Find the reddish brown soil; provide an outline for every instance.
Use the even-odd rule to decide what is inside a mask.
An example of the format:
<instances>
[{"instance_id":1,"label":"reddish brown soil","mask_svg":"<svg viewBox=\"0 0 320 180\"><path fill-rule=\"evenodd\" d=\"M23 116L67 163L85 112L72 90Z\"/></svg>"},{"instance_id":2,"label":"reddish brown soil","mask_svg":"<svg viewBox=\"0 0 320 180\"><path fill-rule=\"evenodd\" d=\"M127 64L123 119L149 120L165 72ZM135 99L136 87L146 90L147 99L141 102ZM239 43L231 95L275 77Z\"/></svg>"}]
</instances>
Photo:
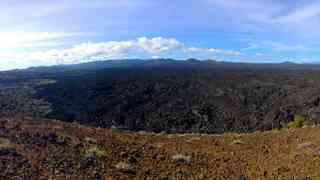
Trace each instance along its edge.
<instances>
[{"instance_id":1,"label":"reddish brown soil","mask_svg":"<svg viewBox=\"0 0 320 180\"><path fill-rule=\"evenodd\" d=\"M111 130L87 127L76 124L68 124L57 121L24 119L1 119L0 124L0 179L123 179L240 179L320 179L320 127L310 127L292 130L275 131L251 134L199 135L190 134L178 135L121 132L117 130Z\"/></svg>"}]
</instances>

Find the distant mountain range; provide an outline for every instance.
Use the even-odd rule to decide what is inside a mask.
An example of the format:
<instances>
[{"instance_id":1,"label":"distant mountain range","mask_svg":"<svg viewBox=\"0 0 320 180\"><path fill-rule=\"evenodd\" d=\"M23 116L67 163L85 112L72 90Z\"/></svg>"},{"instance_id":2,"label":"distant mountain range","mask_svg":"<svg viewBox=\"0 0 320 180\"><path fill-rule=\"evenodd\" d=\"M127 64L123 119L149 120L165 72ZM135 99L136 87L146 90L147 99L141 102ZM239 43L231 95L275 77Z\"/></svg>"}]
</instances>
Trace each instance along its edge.
<instances>
[{"instance_id":1,"label":"distant mountain range","mask_svg":"<svg viewBox=\"0 0 320 180\"><path fill-rule=\"evenodd\" d=\"M138 59L126 59L124 60L111 60L97 61L77 64L67 65L46 66L38 67L32 67L25 70L30 71L45 71L49 69L52 70L95 70L111 68L120 68L143 67L161 67L180 68L184 68L188 67L193 68L204 68L208 69L213 68L213 69L228 68L244 69L248 68L261 69L293 69L291 70L300 69L320 69L320 64L299 64L292 62L287 61L280 63L246 63L232 62L209 60L205 60L189 59L185 60L163 59L152 59L148 60ZM20 69L16 71L21 71Z\"/></svg>"}]
</instances>

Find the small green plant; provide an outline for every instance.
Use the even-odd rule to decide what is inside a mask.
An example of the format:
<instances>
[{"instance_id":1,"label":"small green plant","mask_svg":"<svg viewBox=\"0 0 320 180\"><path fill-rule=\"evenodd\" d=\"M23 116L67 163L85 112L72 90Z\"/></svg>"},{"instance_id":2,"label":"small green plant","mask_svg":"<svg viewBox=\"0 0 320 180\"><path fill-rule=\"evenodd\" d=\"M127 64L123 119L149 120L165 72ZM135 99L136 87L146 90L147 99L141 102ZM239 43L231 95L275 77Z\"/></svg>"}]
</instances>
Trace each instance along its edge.
<instances>
[{"instance_id":1,"label":"small green plant","mask_svg":"<svg viewBox=\"0 0 320 180\"><path fill-rule=\"evenodd\" d=\"M245 142L241 140L234 140L229 144L232 145L240 145L245 144Z\"/></svg>"},{"instance_id":2,"label":"small green plant","mask_svg":"<svg viewBox=\"0 0 320 180\"><path fill-rule=\"evenodd\" d=\"M111 132L114 133L119 133L122 131L120 129L113 125L113 126L110 127Z\"/></svg>"},{"instance_id":3,"label":"small green plant","mask_svg":"<svg viewBox=\"0 0 320 180\"><path fill-rule=\"evenodd\" d=\"M125 162L120 162L115 165L116 169L123 171L132 171L133 169L132 165Z\"/></svg>"},{"instance_id":4,"label":"small green plant","mask_svg":"<svg viewBox=\"0 0 320 180\"><path fill-rule=\"evenodd\" d=\"M294 121L288 123L287 126L289 129L294 128L300 128L307 124L307 121L305 117L299 115L295 115L294 117Z\"/></svg>"},{"instance_id":5,"label":"small green plant","mask_svg":"<svg viewBox=\"0 0 320 180\"><path fill-rule=\"evenodd\" d=\"M4 138L0 138L0 148L8 148L12 146L11 142L10 141L10 140Z\"/></svg>"},{"instance_id":6,"label":"small green plant","mask_svg":"<svg viewBox=\"0 0 320 180\"><path fill-rule=\"evenodd\" d=\"M61 144L65 144L69 142L70 140L71 142L71 137L67 136L69 135L62 134L58 134L57 138L57 142Z\"/></svg>"},{"instance_id":7,"label":"small green plant","mask_svg":"<svg viewBox=\"0 0 320 180\"><path fill-rule=\"evenodd\" d=\"M92 147L88 149L85 151L85 155L86 157L90 157L95 156L93 157L101 158L106 156L106 151L97 147L98 146L93 146L95 147Z\"/></svg>"},{"instance_id":8,"label":"small green plant","mask_svg":"<svg viewBox=\"0 0 320 180\"><path fill-rule=\"evenodd\" d=\"M91 144L97 144L97 140L93 138L87 137L84 139L86 143Z\"/></svg>"}]
</instances>

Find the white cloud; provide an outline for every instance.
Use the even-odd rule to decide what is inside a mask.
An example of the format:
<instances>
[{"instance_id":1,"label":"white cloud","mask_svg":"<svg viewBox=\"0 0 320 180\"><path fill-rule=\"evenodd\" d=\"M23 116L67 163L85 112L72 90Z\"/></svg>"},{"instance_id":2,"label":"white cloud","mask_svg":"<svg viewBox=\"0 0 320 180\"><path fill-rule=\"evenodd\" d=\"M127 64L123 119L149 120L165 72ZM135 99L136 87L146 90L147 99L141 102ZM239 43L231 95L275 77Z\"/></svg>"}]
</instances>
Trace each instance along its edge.
<instances>
[{"instance_id":1,"label":"white cloud","mask_svg":"<svg viewBox=\"0 0 320 180\"><path fill-rule=\"evenodd\" d=\"M304 23L320 15L320 3L312 3L304 7L302 7L291 12L286 15L282 16L275 20L278 22L285 23Z\"/></svg>"},{"instance_id":2,"label":"white cloud","mask_svg":"<svg viewBox=\"0 0 320 180\"><path fill-rule=\"evenodd\" d=\"M131 41L132 48L135 48L139 50L143 50L150 53L155 54L161 53L172 50L177 49L175 50L183 49L184 47L184 45L180 42L173 38L166 38L158 37L149 39L145 37L141 37L136 40L138 41Z\"/></svg>"},{"instance_id":3,"label":"white cloud","mask_svg":"<svg viewBox=\"0 0 320 180\"><path fill-rule=\"evenodd\" d=\"M184 48L185 53L186 52L197 53L221 53L222 51L223 50L212 48L203 48L192 47L188 48Z\"/></svg>"},{"instance_id":4,"label":"white cloud","mask_svg":"<svg viewBox=\"0 0 320 180\"><path fill-rule=\"evenodd\" d=\"M298 58L288 57L284 57L283 60L283 62L292 62L300 64L307 64L314 63L318 63L318 61L312 58L306 57Z\"/></svg>"},{"instance_id":5,"label":"white cloud","mask_svg":"<svg viewBox=\"0 0 320 180\"><path fill-rule=\"evenodd\" d=\"M253 0L206 0L211 4L221 7L225 11L224 15L228 15L228 13L230 17L234 19L240 19L246 21L251 21L263 23L272 21L273 18L275 14L277 14L285 9L286 5L282 4L281 2L275 1ZM241 14L241 16L238 15Z\"/></svg>"},{"instance_id":6,"label":"white cloud","mask_svg":"<svg viewBox=\"0 0 320 180\"><path fill-rule=\"evenodd\" d=\"M254 43L250 42L248 43L248 47L242 49L242 51L261 50L270 50L280 52L286 52L295 51L299 52L306 51L310 51L313 49L304 45L298 44L288 44L280 42L272 41L262 41L264 42Z\"/></svg>"},{"instance_id":7,"label":"white cloud","mask_svg":"<svg viewBox=\"0 0 320 180\"><path fill-rule=\"evenodd\" d=\"M21 14L29 18L43 17L45 16L57 14L61 13L65 11L85 9L90 10L95 9L99 9L103 8L107 10L111 10L115 8L133 7L137 7L141 6L145 4L151 4L144 0L138 0L134 1L130 0L92 0L88 1L78 0L69 0L67 1L63 0L41 1L36 1L32 0L28 1L11 1L5 0L0 2L0 9L2 13L5 17L10 17L21 16Z\"/></svg>"},{"instance_id":8,"label":"white cloud","mask_svg":"<svg viewBox=\"0 0 320 180\"><path fill-rule=\"evenodd\" d=\"M319 21L320 13L320 0L310 1L284 1L268 0L270 1L262 0L205 0L215 7L219 7L219 9L223 15L222 17L233 20L231 22L235 24L238 29L242 27L245 29L248 29L248 24L258 29L253 31L265 31L270 30L273 32L282 32L284 31L292 33L304 35L309 32L318 32L320 25Z\"/></svg>"},{"instance_id":9,"label":"white cloud","mask_svg":"<svg viewBox=\"0 0 320 180\"><path fill-rule=\"evenodd\" d=\"M282 52L285 51L307 51L310 49L308 48L303 45L290 45L282 43L277 42L273 42L271 41L269 42L265 42L265 45L270 46L273 50Z\"/></svg>"},{"instance_id":10,"label":"white cloud","mask_svg":"<svg viewBox=\"0 0 320 180\"><path fill-rule=\"evenodd\" d=\"M249 42L248 45L248 47L243 48L242 51L247 51L259 49L261 48L261 45L257 43L255 43Z\"/></svg>"},{"instance_id":11,"label":"white cloud","mask_svg":"<svg viewBox=\"0 0 320 180\"><path fill-rule=\"evenodd\" d=\"M0 54L0 59L7 60L6 62L0 60L0 68L2 67L10 61L14 64L19 64L24 67L31 66L61 64L59 63L69 64L85 62L98 60L117 59L135 57L139 57L139 55L145 55L148 57L161 57L165 56L169 53L178 53L182 54L191 53L203 53L212 55L217 54L229 56L238 56L243 54L237 51L217 49L213 48L206 48L190 47L179 41L173 38L154 37L154 38L141 37L134 40L122 41L112 41L97 43L83 43L66 49L41 51L37 52L13 53ZM49 37L45 36L43 37L47 38Z\"/></svg>"},{"instance_id":12,"label":"white cloud","mask_svg":"<svg viewBox=\"0 0 320 180\"><path fill-rule=\"evenodd\" d=\"M47 44L49 45L51 44L52 46L52 42L47 42L50 40L60 39L69 37L80 36L85 35L82 33L58 33L40 32L36 33L30 32L31 33L25 32L0 32L0 42L0 50L3 49L22 48L26 47L30 47L42 45L43 46ZM44 41L46 42L44 44L43 40Z\"/></svg>"}]
</instances>

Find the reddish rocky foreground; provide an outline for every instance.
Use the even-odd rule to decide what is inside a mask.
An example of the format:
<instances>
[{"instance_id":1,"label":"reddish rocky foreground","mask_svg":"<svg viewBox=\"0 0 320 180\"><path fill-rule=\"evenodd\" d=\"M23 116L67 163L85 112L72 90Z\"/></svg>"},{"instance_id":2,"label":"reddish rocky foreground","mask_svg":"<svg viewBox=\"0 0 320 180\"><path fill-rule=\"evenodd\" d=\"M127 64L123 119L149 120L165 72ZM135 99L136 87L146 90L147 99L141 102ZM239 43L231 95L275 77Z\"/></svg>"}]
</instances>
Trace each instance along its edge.
<instances>
[{"instance_id":1,"label":"reddish rocky foreground","mask_svg":"<svg viewBox=\"0 0 320 180\"><path fill-rule=\"evenodd\" d=\"M201 135L189 134L177 135L121 132L115 129L110 130L88 127L73 123L69 124L57 121L26 118L24 119L0 119L0 179L115 179L315 179L320 178L320 127L310 127L292 130L273 131L269 132L239 135L235 134L215 135Z\"/></svg>"}]
</instances>

